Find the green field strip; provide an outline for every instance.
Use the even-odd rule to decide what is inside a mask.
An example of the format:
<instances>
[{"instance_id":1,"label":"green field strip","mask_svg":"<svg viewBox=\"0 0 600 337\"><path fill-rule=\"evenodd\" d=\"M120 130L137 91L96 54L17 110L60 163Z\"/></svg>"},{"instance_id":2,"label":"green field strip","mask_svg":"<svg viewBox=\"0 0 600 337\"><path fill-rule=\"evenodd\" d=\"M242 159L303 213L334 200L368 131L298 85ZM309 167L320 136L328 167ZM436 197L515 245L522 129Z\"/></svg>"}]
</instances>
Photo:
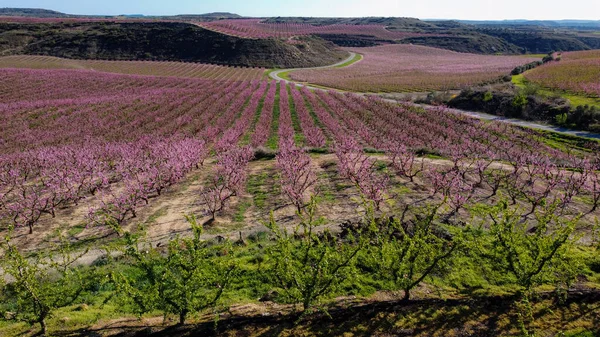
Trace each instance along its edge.
<instances>
[{"instance_id":1,"label":"green field strip","mask_svg":"<svg viewBox=\"0 0 600 337\"><path fill-rule=\"evenodd\" d=\"M277 87L276 92L274 100L273 113L272 119L271 130L269 138L267 141L266 147L275 151L278 147L278 131L279 127L280 105L280 99L281 81Z\"/></svg>"},{"instance_id":2,"label":"green field strip","mask_svg":"<svg viewBox=\"0 0 600 337\"><path fill-rule=\"evenodd\" d=\"M363 56L360 54L356 53L353 59L350 60L342 64L336 66L335 68L343 68L349 66L362 60L363 60Z\"/></svg>"},{"instance_id":3,"label":"green field strip","mask_svg":"<svg viewBox=\"0 0 600 337\"><path fill-rule=\"evenodd\" d=\"M301 146L305 144L305 138L301 127L294 100L293 99L290 86L286 84L286 88L288 93L288 100L291 116L292 121L292 125L294 129L294 141L297 146Z\"/></svg>"},{"instance_id":4,"label":"green field strip","mask_svg":"<svg viewBox=\"0 0 600 337\"><path fill-rule=\"evenodd\" d=\"M326 147L329 147L332 141L332 139L330 136L329 130L327 130L326 126L322 123L316 114L312 105L310 101L306 98L304 94L302 92L302 97L305 103L305 105L309 112L316 126L320 128L326 138Z\"/></svg>"},{"instance_id":5,"label":"green field strip","mask_svg":"<svg viewBox=\"0 0 600 337\"><path fill-rule=\"evenodd\" d=\"M274 85L271 81L267 86L265 91L263 95L259 101L258 107L250 127L248 131L245 134L240 141L240 145L242 146L247 145L250 143L250 138L254 131L262 112L267 94L271 85Z\"/></svg>"},{"instance_id":6,"label":"green field strip","mask_svg":"<svg viewBox=\"0 0 600 337\"><path fill-rule=\"evenodd\" d=\"M555 96L559 96L568 100L573 107L584 106L586 105L600 107L600 98L595 98L568 92L539 86L537 93L542 96L549 97ZM512 83L517 87L521 89L526 89L531 83L537 85L536 83L528 81L524 74L512 76Z\"/></svg>"}]
</instances>

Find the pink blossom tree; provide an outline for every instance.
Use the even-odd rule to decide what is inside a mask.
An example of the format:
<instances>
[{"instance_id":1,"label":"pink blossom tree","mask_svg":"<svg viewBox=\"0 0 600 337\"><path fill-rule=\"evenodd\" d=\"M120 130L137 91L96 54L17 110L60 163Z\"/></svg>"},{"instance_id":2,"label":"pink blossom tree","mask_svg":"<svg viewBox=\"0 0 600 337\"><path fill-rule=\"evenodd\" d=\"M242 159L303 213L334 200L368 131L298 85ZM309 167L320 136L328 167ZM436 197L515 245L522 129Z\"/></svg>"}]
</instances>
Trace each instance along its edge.
<instances>
[{"instance_id":1,"label":"pink blossom tree","mask_svg":"<svg viewBox=\"0 0 600 337\"><path fill-rule=\"evenodd\" d=\"M250 147L239 147L233 146L225 151L217 154L217 162L212 179L203 188L200 196L206 208L207 213L211 215L211 220L215 220L216 214L224 209L231 198L240 194L245 187L247 176L247 167L254 154Z\"/></svg>"},{"instance_id":2,"label":"pink blossom tree","mask_svg":"<svg viewBox=\"0 0 600 337\"><path fill-rule=\"evenodd\" d=\"M281 179L282 189L300 214L306 203L305 197L307 192L316 182L317 178L311 164L310 157L301 149L286 141L280 143L280 151L276 158L278 168L281 173Z\"/></svg>"},{"instance_id":3,"label":"pink blossom tree","mask_svg":"<svg viewBox=\"0 0 600 337\"><path fill-rule=\"evenodd\" d=\"M380 210L382 202L386 199L387 191L389 187L389 176L378 171L376 160L365 155L354 138L347 136L334 145L339 164L339 171L341 175L354 183L359 189L362 195L375 203L376 210Z\"/></svg>"}]
</instances>

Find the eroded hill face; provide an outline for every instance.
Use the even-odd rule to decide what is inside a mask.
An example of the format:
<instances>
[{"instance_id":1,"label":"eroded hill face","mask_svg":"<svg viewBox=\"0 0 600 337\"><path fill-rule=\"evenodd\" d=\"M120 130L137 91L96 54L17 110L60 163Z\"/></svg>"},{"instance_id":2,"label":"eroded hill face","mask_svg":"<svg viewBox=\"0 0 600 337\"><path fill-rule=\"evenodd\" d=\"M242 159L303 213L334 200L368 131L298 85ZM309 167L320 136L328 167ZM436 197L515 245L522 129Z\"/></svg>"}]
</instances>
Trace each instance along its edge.
<instances>
[{"instance_id":1,"label":"eroded hill face","mask_svg":"<svg viewBox=\"0 0 600 337\"><path fill-rule=\"evenodd\" d=\"M592 34L597 28L597 22L565 22L559 23L547 21L509 21L503 22L487 21L425 21L413 18L387 18L383 17L355 18L316 18L294 17L286 18L278 17L266 19L265 23L310 24L318 26L337 25L381 25L391 32L417 33L422 36L407 36L403 38L378 40L371 34L320 34L321 37L338 45L348 47L372 46L380 44L395 43L409 43L446 49L460 52L486 54L503 54L546 53L558 50L565 51L576 51L600 48L600 39L597 34Z\"/></svg>"},{"instance_id":2,"label":"eroded hill face","mask_svg":"<svg viewBox=\"0 0 600 337\"><path fill-rule=\"evenodd\" d=\"M260 40L244 39L212 32L193 25L182 23L152 23L79 22L75 23L27 24L0 23L0 54L5 55L23 54L44 55L76 59L134 60L187 61L229 65L276 68L307 67L333 64L346 57L347 53L338 49L332 44L318 38L310 37L301 38L293 44L280 40Z\"/></svg>"}]
</instances>

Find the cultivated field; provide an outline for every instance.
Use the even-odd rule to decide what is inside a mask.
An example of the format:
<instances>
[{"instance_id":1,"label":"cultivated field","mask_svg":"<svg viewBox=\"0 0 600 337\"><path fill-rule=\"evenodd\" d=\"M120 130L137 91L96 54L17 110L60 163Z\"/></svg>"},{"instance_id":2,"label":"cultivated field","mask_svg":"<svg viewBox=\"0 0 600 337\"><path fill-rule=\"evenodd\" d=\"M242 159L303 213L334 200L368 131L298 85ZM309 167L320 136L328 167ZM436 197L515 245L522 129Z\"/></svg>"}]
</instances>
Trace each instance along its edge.
<instances>
[{"instance_id":1,"label":"cultivated field","mask_svg":"<svg viewBox=\"0 0 600 337\"><path fill-rule=\"evenodd\" d=\"M215 81L118 75L68 70L26 70L0 69L4 82L0 85L1 113L0 158L3 189L1 215L5 226L11 223L33 232L39 222L48 223L57 211L75 207L83 200L90 211L71 221L71 225L104 224L108 215L119 226L125 225L165 190L188 178L190 172L206 176L199 165L205 161L213 162L211 152L241 156L246 163L257 148L291 155L284 158L299 166L298 160L305 160L305 173L316 179L306 186L293 185L296 166L261 165L265 170L281 176L283 187L302 189L289 192L291 206L302 207L309 192L317 185L329 186L336 185L330 179L346 178L356 183L359 189L353 193L357 198L361 193L379 206L389 209L388 201L396 199L396 189L406 184L401 200L433 200L446 195L457 213L470 202L486 202L486 194L503 190L516 202L522 202L535 210L541 201L558 190L581 195L587 203L578 200L571 212L594 212L599 201L596 183L599 178L591 165L597 145L593 143L585 144L579 150L566 152L563 146L536 132L498 123L489 123L447 112L442 108L425 109L391 104L377 98L302 89L264 81ZM329 150L337 155L316 159L304 154L302 148L320 152ZM226 209L213 209L205 199L200 211L210 218ZM286 197L269 194L265 202L274 206ZM564 166L584 171L585 175L562 173ZM315 169L331 161L337 171ZM417 159L418 154L434 155L438 160ZM371 159L362 149L381 152ZM263 214L252 218L266 220L263 207ZM285 217L293 216L294 208L290 208ZM541 184L527 185L533 178ZM351 212L347 205L340 212ZM571 195L566 205L576 200ZM247 185L235 187L244 191Z\"/></svg>"},{"instance_id":2,"label":"cultivated field","mask_svg":"<svg viewBox=\"0 0 600 337\"><path fill-rule=\"evenodd\" d=\"M254 19L237 19L235 20L224 20L202 23L198 23L201 27L225 34L246 38L260 39L267 38L289 38L295 36L303 36L324 34L347 35L365 35L387 40L399 40L410 37L425 36L430 34L424 34L405 32L393 32L388 30L382 25L348 25L340 24L317 26L309 24L289 23L265 23L260 20Z\"/></svg>"},{"instance_id":3,"label":"cultivated field","mask_svg":"<svg viewBox=\"0 0 600 337\"><path fill-rule=\"evenodd\" d=\"M220 80L259 80L263 78L265 69L259 68L252 68L232 67L195 63L173 62L133 61L76 60L59 58L48 56L42 56L27 55L23 56L10 56L0 57L0 68L50 69L74 69L91 70L103 72L138 75L179 77L182 78L196 78Z\"/></svg>"},{"instance_id":4,"label":"cultivated field","mask_svg":"<svg viewBox=\"0 0 600 337\"><path fill-rule=\"evenodd\" d=\"M525 74L526 79L547 88L565 91L577 94L581 94L592 97L600 98L600 51L585 51L583 52L570 52L562 53L559 61L551 62L530 71Z\"/></svg>"},{"instance_id":5,"label":"cultivated field","mask_svg":"<svg viewBox=\"0 0 600 337\"><path fill-rule=\"evenodd\" d=\"M412 335L416 336L487 335L591 336L599 330L600 281L600 145L598 141L473 118L446 107L393 102L373 93L455 89L498 79L536 58L465 54L411 45L389 45L348 49L364 56L352 65L290 72L293 79L358 93L313 88L266 80L265 70L172 62L70 60L41 56L9 56L0 59L0 336L63 335L131 336L157 332L162 335L268 336L273 335ZM264 24L256 20L223 20L205 24L214 30L249 38L284 38L312 34L372 34L384 39L400 39L403 33L391 33L382 26L313 26L298 24ZM588 62L587 54L565 54L564 62ZM522 94L510 101L512 107L528 103Z\"/></svg>"},{"instance_id":6,"label":"cultivated field","mask_svg":"<svg viewBox=\"0 0 600 337\"><path fill-rule=\"evenodd\" d=\"M364 48L348 48L347 50L364 55L363 60L346 68L322 70L304 70L293 72L290 76L295 80L312 83L338 89L362 92L419 92L435 90L458 89L488 81L493 81L508 74L514 67L536 60L517 56L495 56L458 53L435 48L411 45L388 45Z\"/></svg>"}]
</instances>

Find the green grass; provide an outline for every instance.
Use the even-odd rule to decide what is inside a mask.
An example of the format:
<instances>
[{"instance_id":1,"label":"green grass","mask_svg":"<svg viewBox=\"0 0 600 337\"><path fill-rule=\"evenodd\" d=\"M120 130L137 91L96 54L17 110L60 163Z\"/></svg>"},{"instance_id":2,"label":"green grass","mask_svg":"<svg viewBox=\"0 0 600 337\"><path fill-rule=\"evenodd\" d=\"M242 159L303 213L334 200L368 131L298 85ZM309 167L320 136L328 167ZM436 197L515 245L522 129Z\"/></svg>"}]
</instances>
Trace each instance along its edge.
<instances>
[{"instance_id":1,"label":"green grass","mask_svg":"<svg viewBox=\"0 0 600 337\"><path fill-rule=\"evenodd\" d=\"M243 223L245 220L245 214L248 209L252 206L252 202L247 200L244 200L237 205L237 208L235 213L233 217L233 220L238 223Z\"/></svg>"},{"instance_id":2,"label":"green grass","mask_svg":"<svg viewBox=\"0 0 600 337\"><path fill-rule=\"evenodd\" d=\"M595 106L600 108L600 99L596 98L588 97L571 93L561 91L553 90L546 88L539 87L537 90L537 94L547 97L559 96L568 100L573 107L584 106L584 105ZM521 89L528 89L531 85L524 76L523 74L512 76L512 83L517 87Z\"/></svg>"},{"instance_id":3,"label":"green grass","mask_svg":"<svg viewBox=\"0 0 600 337\"><path fill-rule=\"evenodd\" d=\"M268 140L266 145L268 149L275 150L278 148L278 133L279 127L280 105L280 97L281 83L277 87L277 88L274 100L273 113L271 128L270 136Z\"/></svg>"},{"instance_id":4,"label":"green grass","mask_svg":"<svg viewBox=\"0 0 600 337\"><path fill-rule=\"evenodd\" d=\"M264 188L267 184L270 174L268 172L264 172L259 174L250 175L247 184L247 191L252 195L254 206L261 210L265 208L267 199L269 195L268 191L265 191Z\"/></svg>"},{"instance_id":5,"label":"green grass","mask_svg":"<svg viewBox=\"0 0 600 337\"><path fill-rule=\"evenodd\" d=\"M472 298L474 303L478 301L498 300L490 296L510 296L518 290L510 276L497 273L482 273L488 266L482 265L481 260L468 256L469 252L458 253L450 260L441 275L433 275L427 279L421 295L427 298L445 299L453 297ZM248 246L237 246L231 251L233 264L240 269L223 295L223 306L257 303L259 298L274 288L265 279L265 273L274 262L266 254L272 244L268 231L244 238ZM72 305L56 310L48 322L51 335L71 335L60 332L84 329L102 321L107 323L116 319L136 319L131 307L117 305L110 301L104 301L115 294L113 287L102 283L102 279L95 279L96 285L89 291L83 293L81 299ZM435 307L427 308L425 313L414 307L382 326L429 326L451 315L476 322L480 319L486 319L494 309L482 305L476 316L465 305L445 305L440 300ZM339 296L356 296L360 299L367 297L382 289L390 289L390 285L374 278L367 272L357 272L356 277L342 282L336 291L325 299L325 303ZM599 274L593 270L593 263L599 259L597 250L588 246L576 245L568 255L580 257L583 263L579 272L590 280L598 280ZM38 327L31 328L23 323L5 322L0 317L0 336L30 336ZM101 266L98 271L100 275L107 275L111 272L121 272L128 275L133 275L131 267L116 260L105 266ZM540 315L535 317L539 327L555 324L557 315L542 315L551 304L550 300L542 305L536 301ZM248 190L269 188L271 173L250 176ZM565 328L569 336L591 336L586 328L579 328L569 323ZM142 317L156 317L162 315L158 312L152 312ZM553 288L545 285L537 290L549 291ZM597 312L597 305L592 305L589 313ZM239 210L249 206L250 202L240 204ZM556 306L554 310L563 310L569 306ZM507 321L505 326L515 328L517 327ZM2 312L4 303L0 303L0 312ZM198 315L192 315L191 320L197 319ZM328 200L327 194L320 197ZM588 323L584 318L581 323ZM270 190L263 193L270 194ZM169 321L173 317L166 317ZM173 324L172 320L166 324Z\"/></svg>"},{"instance_id":6,"label":"green grass","mask_svg":"<svg viewBox=\"0 0 600 337\"><path fill-rule=\"evenodd\" d=\"M591 106L595 106L600 108L600 99L596 98L589 97L583 96L567 93L561 93L561 96L569 100L570 102L574 107L587 105Z\"/></svg>"},{"instance_id":7,"label":"green grass","mask_svg":"<svg viewBox=\"0 0 600 337\"><path fill-rule=\"evenodd\" d=\"M512 76L512 83L519 88L523 89L527 88L526 87L525 79L523 74L518 74L520 75L516 75Z\"/></svg>"},{"instance_id":8,"label":"green grass","mask_svg":"<svg viewBox=\"0 0 600 337\"><path fill-rule=\"evenodd\" d=\"M83 223L69 228L67 232L68 236L73 237L74 237L83 232L87 226L85 223Z\"/></svg>"},{"instance_id":9,"label":"green grass","mask_svg":"<svg viewBox=\"0 0 600 337\"><path fill-rule=\"evenodd\" d=\"M270 83L269 83L263 95L260 100L256 110L255 115L253 118L252 124L249 130L255 130L256 125L259 119L263 109L265 100L269 90L270 86L274 84ZM249 144L251 139L251 131L245 133L245 134L240 141L240 146L244 146Z\"/></svg>"},{"instance_id":10,"label":"green grass","mask_svg":"<svg viewBox=\"0 0 600 337\"><path fill-rule=\"evenodd\" d=\"M162 207L149 216L150 217L146 220L145 225L149 225L156 224L158 219L161 217L166 215L168 210L168 207Z\"/></svg>"},{"instance_id":11,"label":"green grass","mask_svg":"<svg viewBox=\"0 0 600 337\"><path fill-rule=\"evenodd\" d=\"M356 54L352 59L342 64L336 66L335 68L341 68L349 66L362 60L363 58L363 56L359 54Z\"/></svg>"},{"instance_id":12,"label":"green grass","mask_svg":"<svg viewBox=\"0 0 600 337\"><path fill-rule=\"evenodd\" d=\"M269 80L271 79L270 75L274 72L279 70L281 69L270 69L266 70L264 75L265 79Z\"/></svg>"},{"instance_id":13,"label":"green grass","mask_svg":"<svg viewBox=\"0 0 600 337\"><path fill-rule=\"evenodd\" d=\"M543 59L548 54L525 54L523 55L518 55L525 58L538 58Z\"/></svg>"},{"instance_id":14,"label":"green grass","mask_svg":"<svg viewBox=\"0 0 600 337\"><path fill-rule=\"evenodd\" d=\"M283 72L279 74L279 77L288 81L292 81L291 77L290 76L291 71L285 71L287 72Z\"/></svg>"},{"instance_id":15,"label":"green grass","mask_svg":"<svg viewBox=\"0 0 600 337\"><path fill-rule=\"evenodd\" d=\"M305 140L304 135L301 129L299 118L297 113L295 103L293 99L290 86L285 85L287 90L289 99L289 106L291 115L292 123L294 130L294 141L297 146L302 146Z\"/></svg>"}]
</instances>

